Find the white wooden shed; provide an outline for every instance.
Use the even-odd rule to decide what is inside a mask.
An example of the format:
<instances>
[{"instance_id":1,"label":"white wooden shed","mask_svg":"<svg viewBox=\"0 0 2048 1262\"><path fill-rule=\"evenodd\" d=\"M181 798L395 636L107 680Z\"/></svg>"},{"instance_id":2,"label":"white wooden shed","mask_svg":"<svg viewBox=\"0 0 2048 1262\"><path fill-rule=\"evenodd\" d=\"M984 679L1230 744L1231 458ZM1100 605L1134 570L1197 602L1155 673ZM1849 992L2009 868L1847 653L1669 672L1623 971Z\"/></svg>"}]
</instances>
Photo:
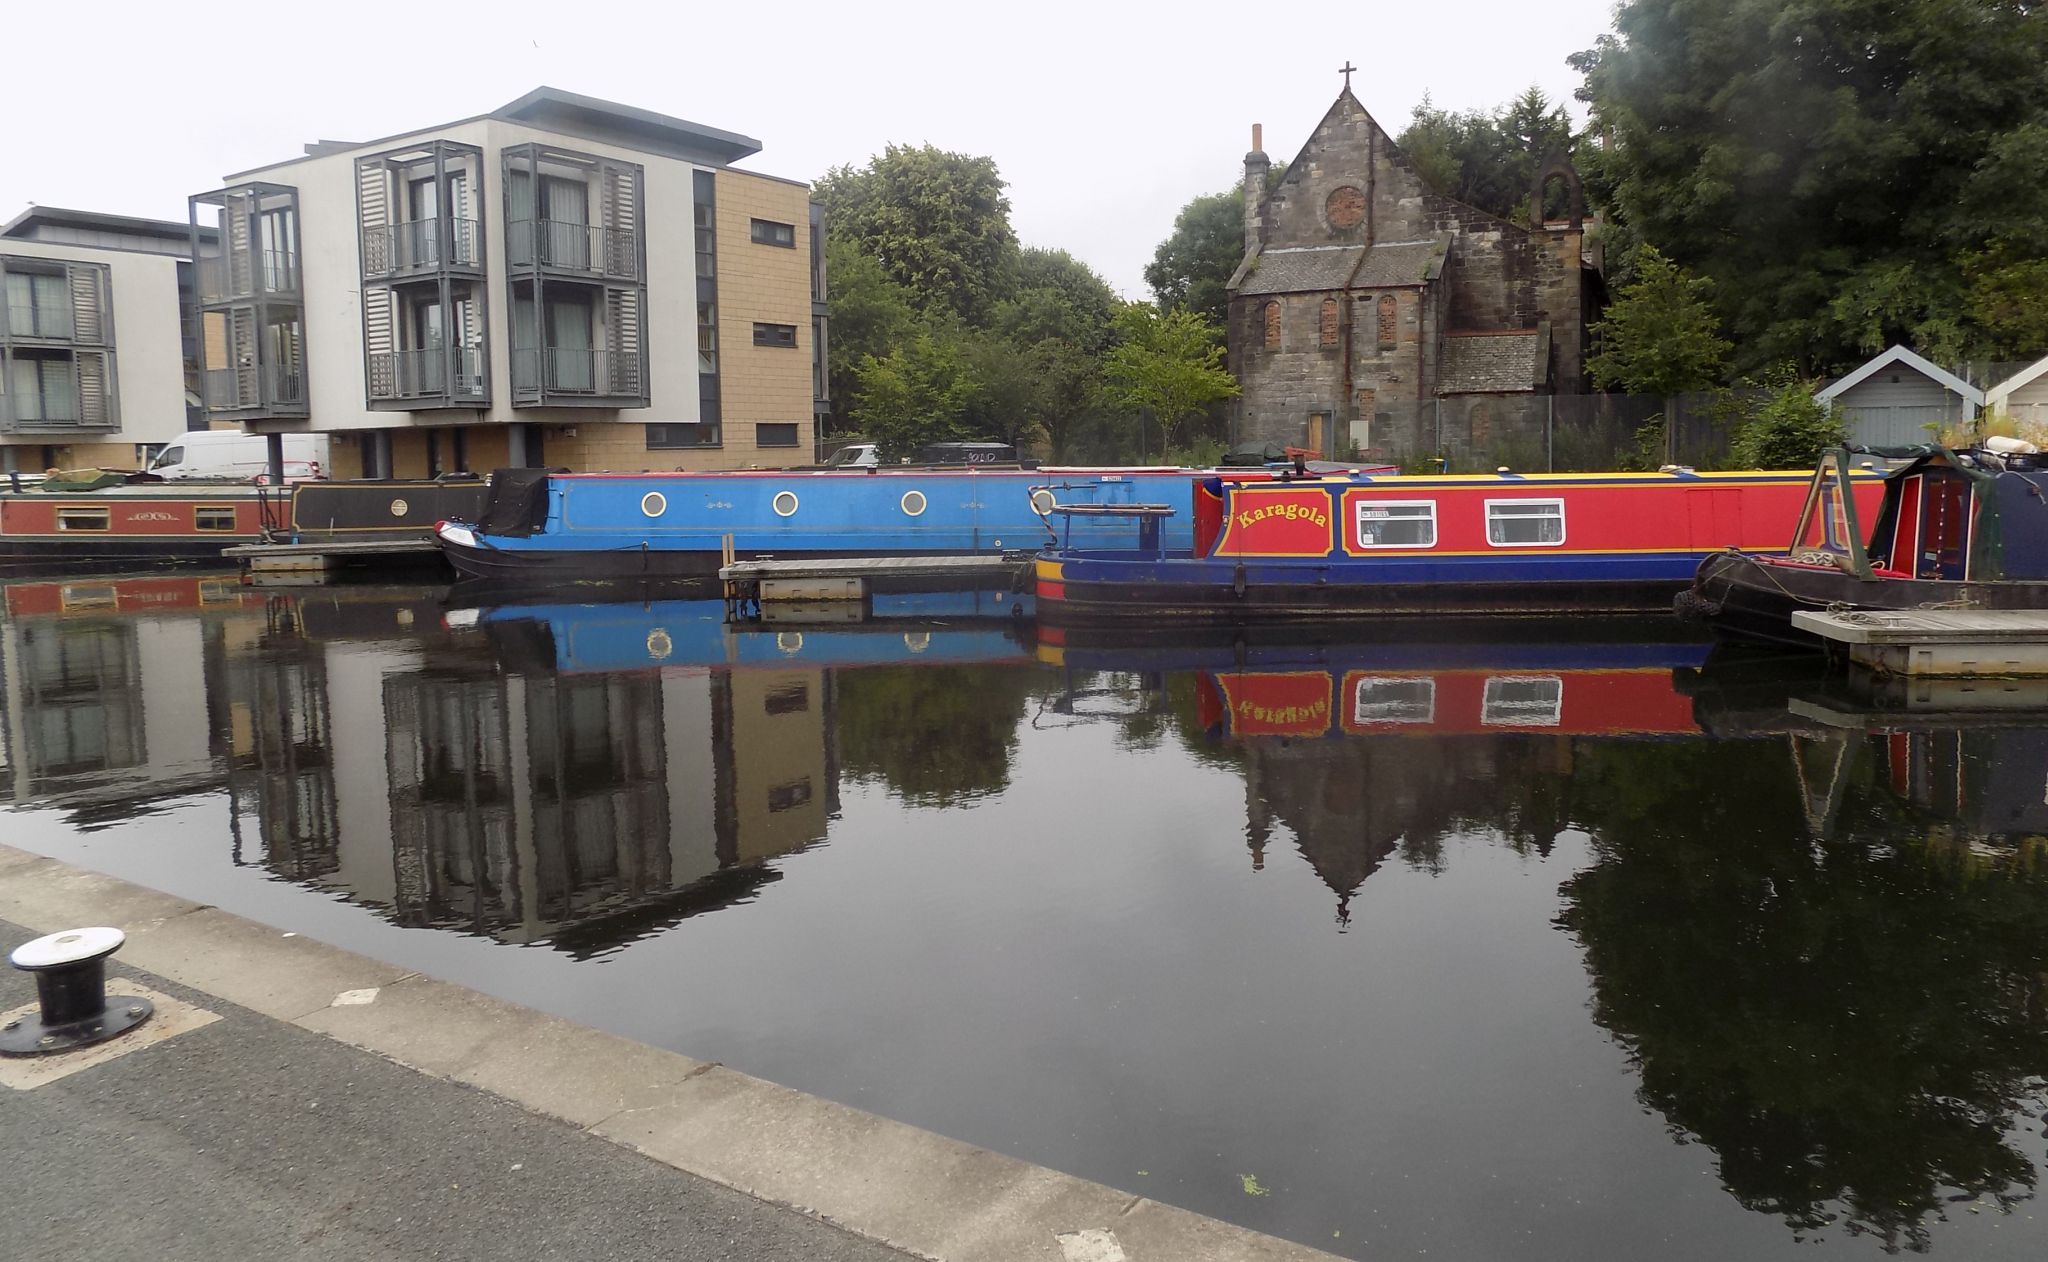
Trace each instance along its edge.
<instances>
[{"instance_id":1,"label":"white wooden shed","mask_svg":"<svg viewBox=\"0 0 2048 1262\"><path fill-rule=\"evenodd\" d=\"M1814 397L1842 419L1850 443L1874 446L1903 446L1933 441L1936 432L1947 425L1972 419L1984 402L1984 393L1957 375L1943 369L1905 347L1896 345L1819 391Z\"/></svg>"},{"instance_id":2,"label":"white wooden shed","mask_svg":"<svg viewBox=\"0 0 2048 1262\"><path fill-rule=\"evenodd\" d=\"M2048 357L2043 357L1987 390L1985 396L1985 409L2006 413L2023 424L2048 424Z\"/></svg>"}]
</instances>

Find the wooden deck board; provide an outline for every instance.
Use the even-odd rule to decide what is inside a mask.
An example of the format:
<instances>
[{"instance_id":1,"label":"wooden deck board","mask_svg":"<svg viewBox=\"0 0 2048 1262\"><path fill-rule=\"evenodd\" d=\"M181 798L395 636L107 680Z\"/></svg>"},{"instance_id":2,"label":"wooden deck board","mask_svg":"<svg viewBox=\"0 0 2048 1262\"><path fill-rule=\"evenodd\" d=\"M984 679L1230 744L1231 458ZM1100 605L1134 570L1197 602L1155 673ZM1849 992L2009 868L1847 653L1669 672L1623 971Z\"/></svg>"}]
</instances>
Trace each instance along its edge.
<instances>
[{"instance_id":1,"label":"wooden deck board","mask_svg":"<svg viewBox=\"0 0 2048 1262\"><path fill-rule=\"evenodd\" d=\"M916 578L969 577L1000 574L1030 564L1030 558L993 555L964 556L892 556L804 559L762 559L735 562L718 570L720 578L727 581L783 579L906 577Z\"/></svg>"},{"instance_id":2,"label":"wooden deck board","mask_svg":"<svg viewBox=\"0 0 2048 1262\"><path fill-rule=\"evenodd\" d=\"M1917 610L1832 612L1803 610L1793 613L1794 625L1833 641L1846 644L1955 644L2048 641L2048 610L1999 610L1921 609Z\"/></svg>"}]
</instances>

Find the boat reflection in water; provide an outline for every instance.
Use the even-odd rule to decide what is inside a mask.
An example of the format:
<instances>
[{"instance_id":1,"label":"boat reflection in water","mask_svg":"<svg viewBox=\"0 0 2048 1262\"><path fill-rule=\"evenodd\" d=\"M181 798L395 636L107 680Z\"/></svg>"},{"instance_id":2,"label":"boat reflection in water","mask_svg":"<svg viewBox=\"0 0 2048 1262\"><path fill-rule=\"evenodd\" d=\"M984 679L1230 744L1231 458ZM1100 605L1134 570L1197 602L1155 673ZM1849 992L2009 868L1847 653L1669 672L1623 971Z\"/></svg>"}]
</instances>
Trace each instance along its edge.
<instances>
[{"instance_id":1,"label":"boat reflection in water","mask_svg":"<svg viewBox=\"0 0 2048 1262\"><path fill-rule=\"evenodd\" d=\"M1144 1193L1357 1257L1439 1250L1452 1220L1475 1256L1804 1257L1795 1240L1867 1234L1885 1248L2038 1257L2048 1238L2027 1214L2048 1115L2048 695L1828 680L1628 626L1525 627L1488 639L1093 641L1035 630L1001 603L886 609L874 623L728 627L716 600L480 605L432 588L254 592L227 578L11 585L0 624L0 792L22 815L96 830L89 861L146 875L145 851L193 856L195 890L233 911L249 888L334 912L322 931L345 945L481 976L516 998L1123 1187L1146 1169ZM1244 1072L1286 1038L1286 1073ZM659 985L664 1004L613 1008ZM1245 1197L1247 1170L1276 1194Z\"/></svg>"}]
</instances>

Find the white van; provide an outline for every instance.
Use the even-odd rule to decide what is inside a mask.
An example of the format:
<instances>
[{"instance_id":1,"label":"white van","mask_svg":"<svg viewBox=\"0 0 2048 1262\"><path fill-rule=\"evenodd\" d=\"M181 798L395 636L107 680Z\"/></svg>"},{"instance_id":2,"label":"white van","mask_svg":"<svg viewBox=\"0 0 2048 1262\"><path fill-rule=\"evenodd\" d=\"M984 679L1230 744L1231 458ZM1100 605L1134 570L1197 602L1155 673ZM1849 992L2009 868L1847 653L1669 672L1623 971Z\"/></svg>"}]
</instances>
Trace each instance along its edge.
<instances>
[{"instance_id":1,"label":"white van","mask_svg":"<svg viewBox=\"0 0 2048 1262\"><path fill-rule=\"evenodd\" d=\"M166 447L150 465L148 471L167 480L200 479L253 480L267 476L268 452L267 437L230 430L190 431ZM328 464L329 437L315 434L288 434L283 436L286 481L323 478Z\"/></svg>"}]
</instances>

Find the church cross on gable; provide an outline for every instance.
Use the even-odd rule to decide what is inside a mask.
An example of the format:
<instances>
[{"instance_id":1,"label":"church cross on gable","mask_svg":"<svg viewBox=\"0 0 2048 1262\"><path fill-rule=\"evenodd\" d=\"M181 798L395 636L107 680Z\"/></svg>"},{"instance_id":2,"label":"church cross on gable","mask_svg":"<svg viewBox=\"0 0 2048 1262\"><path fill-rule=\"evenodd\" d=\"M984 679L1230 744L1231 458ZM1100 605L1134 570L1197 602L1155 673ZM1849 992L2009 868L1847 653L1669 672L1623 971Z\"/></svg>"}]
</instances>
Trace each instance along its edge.
<instances>
[{"instance_id":1,"label":"church cross on gable","mask_svg":"<svg viewBox=\"0 0 2048 1262\"><path fill-rule=\"evenodd\" d=\"M1276 184L1256 125L1243 179L1245 255L1229 284L1228 359L1243 388L1236 439L1306 447L1335 457L1388 440L1390 428L1413 422L1425 405L1455 398L1470 406L1498 396L1527 397L1582 389L1585 328L1599 279L1584 265L1580 216L1561 226L1513 224L1434 191L1352 93L1347 60L1343 89ZM1576 175L1562 159L1551 157L1541 179L1564 177L1577 199Z\"/></svg>"}]
</instances>

